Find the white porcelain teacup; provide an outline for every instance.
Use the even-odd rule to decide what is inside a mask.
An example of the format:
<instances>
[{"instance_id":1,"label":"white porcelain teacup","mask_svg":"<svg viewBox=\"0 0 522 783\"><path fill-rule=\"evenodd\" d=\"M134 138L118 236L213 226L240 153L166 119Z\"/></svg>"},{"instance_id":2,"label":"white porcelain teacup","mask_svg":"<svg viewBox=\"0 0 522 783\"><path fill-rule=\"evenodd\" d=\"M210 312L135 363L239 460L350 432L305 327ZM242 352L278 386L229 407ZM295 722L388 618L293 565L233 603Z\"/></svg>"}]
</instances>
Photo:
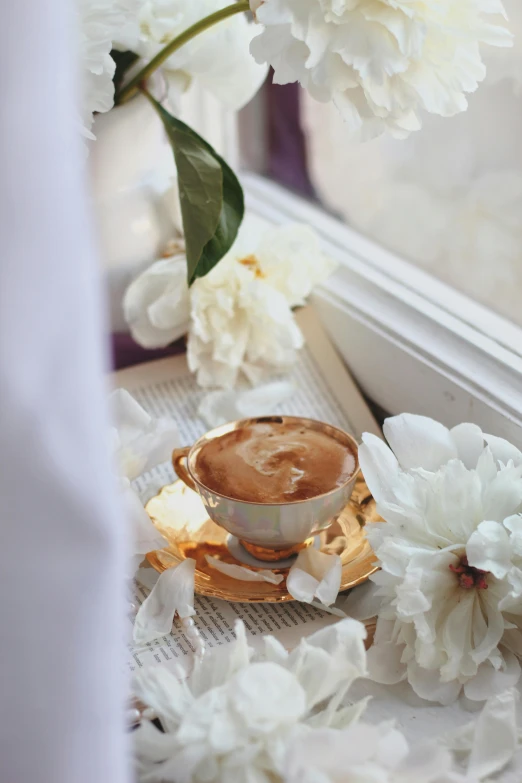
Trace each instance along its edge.
<instances>
[{"instance_id":1,"label":"white porcelain teacup","mask_svg":"<svg viewBox=\"0 0 522 783\"><path fill-rule=\"evenodd\" d=\"M319 421L300 417L279 416L244 419L220 426L208 432L192 446L174 450L172 458L174 468L178 476L191 488L199 494L211 519L241 541L249 553L262 560L279 560L299 551L308 539L328 527L338 516L350 499L359 469L357 442L353 437L340 429ZM256 424L269 422L296 424L301 427L317 430L336 440L352 453L354 460L354 470L344 483L325 493L302 500L273 503L263 503L234 499L204 485L198 476L197 459L205 445L210 441L233 431Z\"/></svg>"}]
</instances>

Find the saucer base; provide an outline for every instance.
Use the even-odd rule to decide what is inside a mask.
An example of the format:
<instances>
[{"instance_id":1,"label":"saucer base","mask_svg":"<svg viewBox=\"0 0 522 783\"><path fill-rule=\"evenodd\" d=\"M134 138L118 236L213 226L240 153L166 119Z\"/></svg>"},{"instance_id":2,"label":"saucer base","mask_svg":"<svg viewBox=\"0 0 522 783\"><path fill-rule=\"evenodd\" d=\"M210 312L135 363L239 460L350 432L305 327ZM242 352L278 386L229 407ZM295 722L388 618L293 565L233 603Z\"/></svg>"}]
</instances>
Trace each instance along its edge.
<instances>
[{"instance_id":1,"label":"saucer base","mask_svg":"<svg viewBox=\"0 0 522 783\"><path fill-rule=\"evenodd\" d=\"M146 559L159 573L189 558L196 560L195 579L195 593L232 602L254 603L259 602L284 602L294 600L286 588L286 578L277 585L263 581L244 581L227 575L208 564L207 555L227 563L239 565L253 570L268 569L286 576L296 556L272 563L257 559L247 552L239 541L210 519L199 496L180 480L166 486L146 504L146 509L153 523L169 543L165 548L148 554ZM341 591L351 588L367 580L378 568L375 562L375 556L364 531L364 526L381 520L376 512L375 503L363 479L359 476L350 501L333 524L312 539L313 546L329 554L339 554L342 563Z\"/></svg>"},{"instance_id":2,"label":"saucer base","mask_svg":"<svg viewBox=\"0 0 522 783\"><path fill-rule=\"evenodd\" d=\"M229 534L226 540L227 549L233 557L241 563L245 565L260 569L273 568L286 569L292 566L296 559L298 552L288 556L269 561L255 557L253 552L249 551L249 546L254 549L253 545L249 545L235 536ZM299 545L299 551L306 546L313 544L314 539L310 539L303 545ZM289 550L284 550L285 554Z\"/></svg>"}]
</instances>

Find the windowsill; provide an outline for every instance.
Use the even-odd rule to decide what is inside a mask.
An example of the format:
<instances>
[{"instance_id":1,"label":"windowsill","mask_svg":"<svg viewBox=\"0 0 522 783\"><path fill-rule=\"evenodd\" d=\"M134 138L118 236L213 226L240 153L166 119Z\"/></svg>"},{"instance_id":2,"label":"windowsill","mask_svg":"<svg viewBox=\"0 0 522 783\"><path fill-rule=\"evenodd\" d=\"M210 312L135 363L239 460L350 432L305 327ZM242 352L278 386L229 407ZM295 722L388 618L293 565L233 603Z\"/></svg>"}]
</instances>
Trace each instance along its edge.
<instances>
[{"instance_id":1,"label":"windowsill","mask_svg":"<svg viewBox=\"0 0 522 783\"><path fill-rule=\"evenodd\" d=\"M467 420L475 421L485 429L522 446L522 329L360 235L326 212L270 182L252 174L242 176L252 228L256 223L275 224L294 221L307 223L317 231L327 252L339 262L338 270L313 298L323 321L364 392L381 409L396 413L406 410L432 416L450 425Z\"/></svg>"}]
</instances>

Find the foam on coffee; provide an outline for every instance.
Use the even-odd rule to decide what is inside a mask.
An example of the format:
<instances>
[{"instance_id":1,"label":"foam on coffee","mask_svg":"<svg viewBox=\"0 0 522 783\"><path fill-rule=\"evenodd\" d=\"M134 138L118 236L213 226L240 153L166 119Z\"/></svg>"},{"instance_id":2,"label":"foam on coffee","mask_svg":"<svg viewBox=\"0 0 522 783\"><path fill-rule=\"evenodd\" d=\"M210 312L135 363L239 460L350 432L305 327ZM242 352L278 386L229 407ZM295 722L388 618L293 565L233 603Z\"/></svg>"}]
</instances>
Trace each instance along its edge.
<instances>
[{"instance_id":1,"label":"foam on coffee","mask_svg":"<svg viewBox=\"0 0 522 783\"><path fill-rule=\"evenodd\" d=\"M211 440L203 446L196 460L195 471L198 478L204 485L218 493L235 499L261 503L282 503L306 499L329 492L347 481L354 472L356 463L355 456L350 448L326 433L298 423L273 421L251 424Z\"/></svg>"}]
</instances>

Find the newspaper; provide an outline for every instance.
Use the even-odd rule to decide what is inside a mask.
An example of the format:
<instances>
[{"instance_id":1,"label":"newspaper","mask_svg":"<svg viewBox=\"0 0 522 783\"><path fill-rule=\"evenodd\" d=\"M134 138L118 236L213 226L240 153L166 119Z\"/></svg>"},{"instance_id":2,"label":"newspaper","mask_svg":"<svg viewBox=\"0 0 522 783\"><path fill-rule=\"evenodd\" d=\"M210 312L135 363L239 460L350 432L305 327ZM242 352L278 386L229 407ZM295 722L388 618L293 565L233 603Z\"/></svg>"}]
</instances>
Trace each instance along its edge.
<instances>
[{"instance_id":1,"label":"newspaper","mask_svg":"<svg viewBox=\"0 0 522 783\"><path fill-rule=\"evenodd\" d=\"M351 377L339 358L311 308L306 308L299 313L298 320L308 342L289 376L295 387L295 394L275 410L275 414L300 415L318 419L342 428L359 438L364 430L380 434L379 428ZM195 621L206 646L210 648L230 642L234 637L233 627L236 619L243 620L251 643L254 648L263 634L271 633L288 648L295 646L301 638L336 620L336 617L299 602L280 604L239 604L197 596L195 603L196 614ZM171 417L177 423L183 445L190 445L207 430L197 413L199 404L208 391L199 388L188 369L185 355L155 361L119 371L113 375L113 385L127 389L152 416ZM142 648L129 647L129 666L133 671L146 665L189 666L192 658L190 641L175 623L170 634ZM143 475L133 483L144 503L163 486L176 480L171 464L166 462ZM140 570L141 577L134 587L134 603L141 604L151 588L155 572L150 568Z\"/></svg>"}]
</instances>

